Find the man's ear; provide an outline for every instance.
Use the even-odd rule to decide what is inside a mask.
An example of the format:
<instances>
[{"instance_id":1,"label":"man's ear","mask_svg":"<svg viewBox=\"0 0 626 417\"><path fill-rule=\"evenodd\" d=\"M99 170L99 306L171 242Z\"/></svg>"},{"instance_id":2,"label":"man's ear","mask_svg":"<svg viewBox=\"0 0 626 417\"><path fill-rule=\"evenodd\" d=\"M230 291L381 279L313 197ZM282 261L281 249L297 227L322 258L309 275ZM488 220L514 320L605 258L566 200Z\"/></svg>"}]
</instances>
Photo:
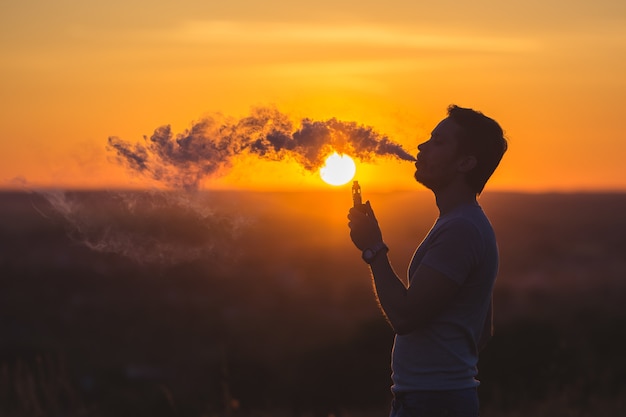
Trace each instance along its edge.
<instances>
[{"instance_id":1,"label":"man's ear","mask_svg":"<svg viewBox=\"0 0 626 417\"><path fill-rule=\"evenodd\" d=\"M461 157L460 156L458 163L458 167L459 171L464 172L468 172L474 168L477 164L477 160L475 156L471 155L465 155Z\"/></svg>"}]
</instances>

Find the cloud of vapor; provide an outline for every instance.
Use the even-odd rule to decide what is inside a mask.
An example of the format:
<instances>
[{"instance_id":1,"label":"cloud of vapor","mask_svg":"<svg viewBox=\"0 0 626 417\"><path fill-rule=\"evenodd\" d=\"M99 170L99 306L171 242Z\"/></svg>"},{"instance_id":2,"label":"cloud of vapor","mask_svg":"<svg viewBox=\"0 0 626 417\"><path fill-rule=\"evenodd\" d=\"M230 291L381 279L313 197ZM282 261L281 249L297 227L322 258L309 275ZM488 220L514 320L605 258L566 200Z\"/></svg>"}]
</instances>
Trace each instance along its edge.
<instances>
[{"instance_id":1,"label":"cloud of vapor","mask_svg":"<svg viewBox=\"0 0 626 417\"><path fill-rule=\"evenodd\" d=\"M62 221L70 239L98 252L117 254L141 264L158 264L169 265L198 260L223 262L236 256L233 245L249 220L232 212L212 208L211 195L200 193L152 191L138 192L70 192L59 190L46 190L37 192L48 204L37 208L43 216Z\"/></svg>"},{"instance_id":2,"label":"cloud of vapor","mask_svg":"<svg viewBox=\"0 0 626 417\"><path fill-rule=\"evenodd\" d=\"M108 138L109 149L114 151L118 160L135 173L149 177L167 186L172 190L75 192L59 190L39 190L34 192L45 201L38 209L42 215L62 223L70 239L98 252L117 254L141 264L175 264L199 260L221 264L236 257L237 239L255 219L243 214L231 195L198 191L202 179L227 172L238 155L250 155L273 161L292 160L312 172L322 166L326 157L334 151L347 154L364 162L380 157L414 160L401 146L369 127L333 119L322 121L305 119L297 126L284 114L273 108L260 108L252 111L250 115L238 120L216 117L207 117L195 123L185 132L174 136L170 126L160 126L142 143L132 144L115 137ZM28 189L26 181L22 180L21 184Z\"/></svg>"},{"instance_id":3,"label":"cloud of vapor","mask_svg":"<svg viewBox=\"0 0 626 417\"><path fill-rule=\"evenodd\" d=\"M239 120L220 120L216 117L207 117L195 123L185 132L174 135L169 125L158 127L150 137L144 136L144 143L132 144L114 136L108 138L109 149L115 151L118 160L136 173L148 176L173 188L191 190L197 189L202 179L224 172L231 166L235 157L241 154L247 154L274 161L292 159L309 171L314 171L322 166L326 157L333 151L344 153L363 161L370 161L378 157L393 157L409 161L415 160L401 146L370 127L333 119L322 121L302 119L299 126L295 126L288 116L273 108L256 108L250 115Z\"/></svg>"}]
</instances>

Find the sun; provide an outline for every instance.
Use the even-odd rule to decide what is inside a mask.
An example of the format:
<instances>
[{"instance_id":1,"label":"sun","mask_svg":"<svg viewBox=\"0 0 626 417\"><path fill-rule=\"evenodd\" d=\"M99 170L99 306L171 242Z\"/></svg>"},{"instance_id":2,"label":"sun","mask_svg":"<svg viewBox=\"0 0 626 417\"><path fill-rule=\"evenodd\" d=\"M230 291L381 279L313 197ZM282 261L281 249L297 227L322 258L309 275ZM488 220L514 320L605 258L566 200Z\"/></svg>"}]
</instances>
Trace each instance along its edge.
<instances>
[{"instance_id":1,"label":"sun","mask_svg":"<svg viewBox=\"0 0 626 417\"><path fill-rule=\"evenodd\" d=\"M339 155L336 151L326 159L325 164L320 170L320 175L323 181L331 185L339 186L348 183L354 176L356 172L356 166L352 158L345 154Z\"/></svg>"}]
</instances>

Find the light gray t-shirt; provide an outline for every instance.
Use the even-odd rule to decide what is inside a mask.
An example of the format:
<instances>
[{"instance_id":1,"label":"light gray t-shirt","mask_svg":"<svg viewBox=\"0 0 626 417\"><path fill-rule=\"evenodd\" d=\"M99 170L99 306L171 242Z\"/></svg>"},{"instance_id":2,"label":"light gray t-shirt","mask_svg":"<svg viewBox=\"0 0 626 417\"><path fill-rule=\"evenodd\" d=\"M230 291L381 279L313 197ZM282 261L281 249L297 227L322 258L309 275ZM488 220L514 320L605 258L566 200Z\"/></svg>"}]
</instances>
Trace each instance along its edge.
<instances>
[{"instance_id":1,"label":"light gray t-shirt","mask_svg":"<svg viewBox=\"0 0 626 417\"><path fill-rule=\"evenodd\" d=\"M478 344L487 320L487 329L491 328L491 308L492 292L498 269L498 251L493 228L480 206L476 204L468 204L459 207L438 219L416 251L410 264L408 272L410 280L419 264L424 264L440 272L459 285L460 289L448 308L425 326L405 335L396 335L392 356L392 391L397 392L428 390L451 390L475 387L479 384L477 379Z\"/></svg>"}]
</instances>

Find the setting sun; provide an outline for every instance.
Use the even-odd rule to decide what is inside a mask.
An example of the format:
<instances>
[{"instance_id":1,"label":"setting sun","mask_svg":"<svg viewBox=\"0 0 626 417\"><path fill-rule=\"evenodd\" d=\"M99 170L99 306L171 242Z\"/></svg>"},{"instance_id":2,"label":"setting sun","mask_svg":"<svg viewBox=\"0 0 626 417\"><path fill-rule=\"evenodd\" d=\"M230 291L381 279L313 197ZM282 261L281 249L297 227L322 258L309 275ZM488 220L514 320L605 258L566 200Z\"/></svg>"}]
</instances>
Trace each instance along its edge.
<instances>
[{"instance_id":1,"label":"setting sun","mask_svg":"<svg viewBox=\"0 0 626 417\"><path fill-rule=\"evenodd\" d=\"M356 172L356 166L352 158L345 154L339 155L336 151L326 159L325 164L320 170L320 176L328 184L337 186L348 183L354 176Z\"/></svg>"}]
</instances>

